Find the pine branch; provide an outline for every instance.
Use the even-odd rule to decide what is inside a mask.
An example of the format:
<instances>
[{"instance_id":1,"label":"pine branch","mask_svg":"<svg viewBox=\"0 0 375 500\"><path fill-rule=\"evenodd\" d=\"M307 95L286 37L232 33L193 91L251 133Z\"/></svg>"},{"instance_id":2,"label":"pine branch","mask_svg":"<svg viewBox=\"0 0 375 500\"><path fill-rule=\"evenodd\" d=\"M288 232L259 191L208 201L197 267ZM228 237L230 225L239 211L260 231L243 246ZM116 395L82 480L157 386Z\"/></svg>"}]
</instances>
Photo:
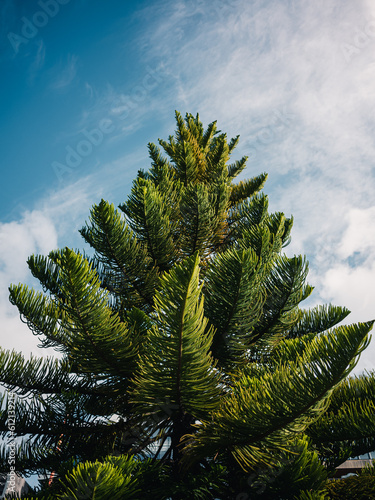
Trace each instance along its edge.
<instances>
[{"instance_id":1,"label":"pine branch","mask_svg":"<svg viewBox=\"0 0 375 500\"><path fill-rule=\"evenodd\" d=\"M236 459L245 470L262 461L274 461L271 450L285 447L288 435L303 432L313 420L327 408L327 399L331 391L354 367L359 355L368 344L368 334L372 327L372 322L348 327L339 327L331 332L313 339L301 358L294 362L290 360L268 373L262 373L260 377L244 377L235 382L232 392L224 398L221 408L213 413L212 420L202 421L195 435L185 436L186 444L185 448L187 462L197 459L202 453L206 456L227 450L231 451Z\"/></svg>"}]
</instances>

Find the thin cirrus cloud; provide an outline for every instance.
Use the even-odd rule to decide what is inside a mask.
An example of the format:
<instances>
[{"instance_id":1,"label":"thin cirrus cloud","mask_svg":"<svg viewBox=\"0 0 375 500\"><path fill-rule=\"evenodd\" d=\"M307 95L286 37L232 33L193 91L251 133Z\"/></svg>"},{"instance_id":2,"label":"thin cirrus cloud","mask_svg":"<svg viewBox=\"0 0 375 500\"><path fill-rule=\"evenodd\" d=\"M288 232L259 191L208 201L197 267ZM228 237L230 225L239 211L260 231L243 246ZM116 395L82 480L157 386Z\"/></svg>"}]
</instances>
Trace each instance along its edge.
<instances>
[{"instance_id":1,"label":"thin cirrus cloud","mask_svg":"<svg viewBox=\"0 0 375 500\"><path fill-rule=\"evenodd\" d=\"M77 75L79 58L75 55L69 55L67 58L67 62L58 64L51 72L57 76L54 76L51 84L51 88L59 91L64 90L70 86L75 79Z\"/></svg>"},{"instance_id":2,"label":"thin cirrus cloud","mask_svg":"<svg viewBox=\"0 0 375 500\"><path fill-rule=\"evenodd\" d=\"M45 64L46 53L46 49L45 44L43 40L39 40L35 43L36 51L29 68L29 76L28 80L29 84L34 84L34 82L42 70Z\"/></svg>"}]
</instances>

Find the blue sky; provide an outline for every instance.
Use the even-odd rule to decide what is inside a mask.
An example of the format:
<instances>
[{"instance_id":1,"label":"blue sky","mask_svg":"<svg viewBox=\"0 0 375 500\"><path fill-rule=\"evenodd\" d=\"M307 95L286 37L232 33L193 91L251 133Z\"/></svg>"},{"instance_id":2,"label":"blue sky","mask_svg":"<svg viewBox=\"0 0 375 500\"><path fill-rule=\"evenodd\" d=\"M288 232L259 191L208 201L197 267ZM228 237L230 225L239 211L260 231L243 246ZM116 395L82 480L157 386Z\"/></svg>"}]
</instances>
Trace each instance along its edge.
<instances>
[{"instance_id":1,"label":"blue sky","mask_svg":"<svg viewBox=\"0 0 375 500\"><path fill-rule=\"evenodd\" d=\"M104 197L117 205L125 200L138 168L148 168L147 144L174 132L174 111L199 113L205 125L214 120L230 136L241 135L237 156L249 155L245 178L266 171L270 175L264 191L270 196L270 208L294 216L295 222L288 254L305 253L310 263L310 283L316 287L309 304L332 302L352 309L348 322L375 319L375 145L374 141L375 69L375 7L371 1L318 0L314 2L226 0L125 1L109 0L3 0L0 9L0 135L2 187L0 201L0 338L2 346L38 354L37 341L20 321L16 310L8 302L7 285L20 282L36 285L27 271L26 260L31 253L47 253L53 248L65 246L83 248L84 244L77 231L87 218L90 206ZM374 368L374 342L362 357L356 371Z\"/></svg>"}]
</instances>

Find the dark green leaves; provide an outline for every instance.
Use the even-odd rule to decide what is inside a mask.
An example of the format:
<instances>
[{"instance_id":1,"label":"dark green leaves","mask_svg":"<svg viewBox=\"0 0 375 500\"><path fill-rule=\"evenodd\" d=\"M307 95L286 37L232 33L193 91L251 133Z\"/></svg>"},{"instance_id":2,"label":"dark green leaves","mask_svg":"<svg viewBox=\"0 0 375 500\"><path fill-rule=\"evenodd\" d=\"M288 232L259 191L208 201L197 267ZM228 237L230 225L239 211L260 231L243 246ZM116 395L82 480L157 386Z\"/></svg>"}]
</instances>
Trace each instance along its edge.
<instances>
[{"instance_id":1,"label":"dark green leaves","mask_svg":"<svg viewBox=\"0 0 375 500\"><path fill-rule=\"evenodd\" d=\"M211 264L205 279L206 313L211 323L215 328L215 334L213 346L213 354L221 363L228 365L237 362L244 362L247 350L251 344L254 326L259 321L263 308L265 297L264 289L262 289L263 270L262 265L254 251L250 249L240 251L230 250L218 255Z\"/></svg>"}]
</instances>

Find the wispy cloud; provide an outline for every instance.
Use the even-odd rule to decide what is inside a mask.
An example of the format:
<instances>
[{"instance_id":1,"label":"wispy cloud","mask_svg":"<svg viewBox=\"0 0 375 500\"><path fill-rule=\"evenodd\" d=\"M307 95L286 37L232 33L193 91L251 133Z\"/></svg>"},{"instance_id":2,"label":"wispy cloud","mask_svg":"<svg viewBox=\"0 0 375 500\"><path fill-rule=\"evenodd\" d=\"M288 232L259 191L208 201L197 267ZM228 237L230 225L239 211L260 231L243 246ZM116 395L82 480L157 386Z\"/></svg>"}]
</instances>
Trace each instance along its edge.
<instances>
[{"instance_id":1,"label":"wispy cloud","mask_svg":"<svg viewBox=\"0 0 375 500\"><path fill-rule=\"evenodd\" d=\"M51 84L51 88L59 91L64 90L72 84L75 79L77 75L78 65L79 60L78 56L69 54L66 63L61 63L56 67L54 69L55 76Z\"/></svg>"},{"instance_id":2,"label":"wispy cloud","mask_svg":"<svg viewBox=\"0 0 375 500\"><path fill-rule=\"evenodd\" d=\"M156 114L163 106L162 100L155 97L160 94L160 90L165 84L166 76L161 65L152 67L147 65L135 84L130 84L124 89L117 89L108 83L104 91L98 91L91 85L86 82L85 89L89 94L89 102L81 111L80 115L71 130L65 133L63 138L66 142L65 149L61 148L60 157L53 160L51 165L60 183L65 175L71 173L83 162L88 160L97 167L99 161L96 157L100 149L106 145L110 149L144 126L144 122L152 113Z\"/></svg>"},{"instance_id":3,"label":"wispy cloud","mask_svg":"<svg viewBox=\"0 0 375 500\"><path fill-rule=\"evenodd\" d=\"M29 84L33 84L38 75L43 68L45 63L46 49L45 45L42 39L35 42L36 52L30 64L29 69Z\"/></svg>"}]
</instances>

